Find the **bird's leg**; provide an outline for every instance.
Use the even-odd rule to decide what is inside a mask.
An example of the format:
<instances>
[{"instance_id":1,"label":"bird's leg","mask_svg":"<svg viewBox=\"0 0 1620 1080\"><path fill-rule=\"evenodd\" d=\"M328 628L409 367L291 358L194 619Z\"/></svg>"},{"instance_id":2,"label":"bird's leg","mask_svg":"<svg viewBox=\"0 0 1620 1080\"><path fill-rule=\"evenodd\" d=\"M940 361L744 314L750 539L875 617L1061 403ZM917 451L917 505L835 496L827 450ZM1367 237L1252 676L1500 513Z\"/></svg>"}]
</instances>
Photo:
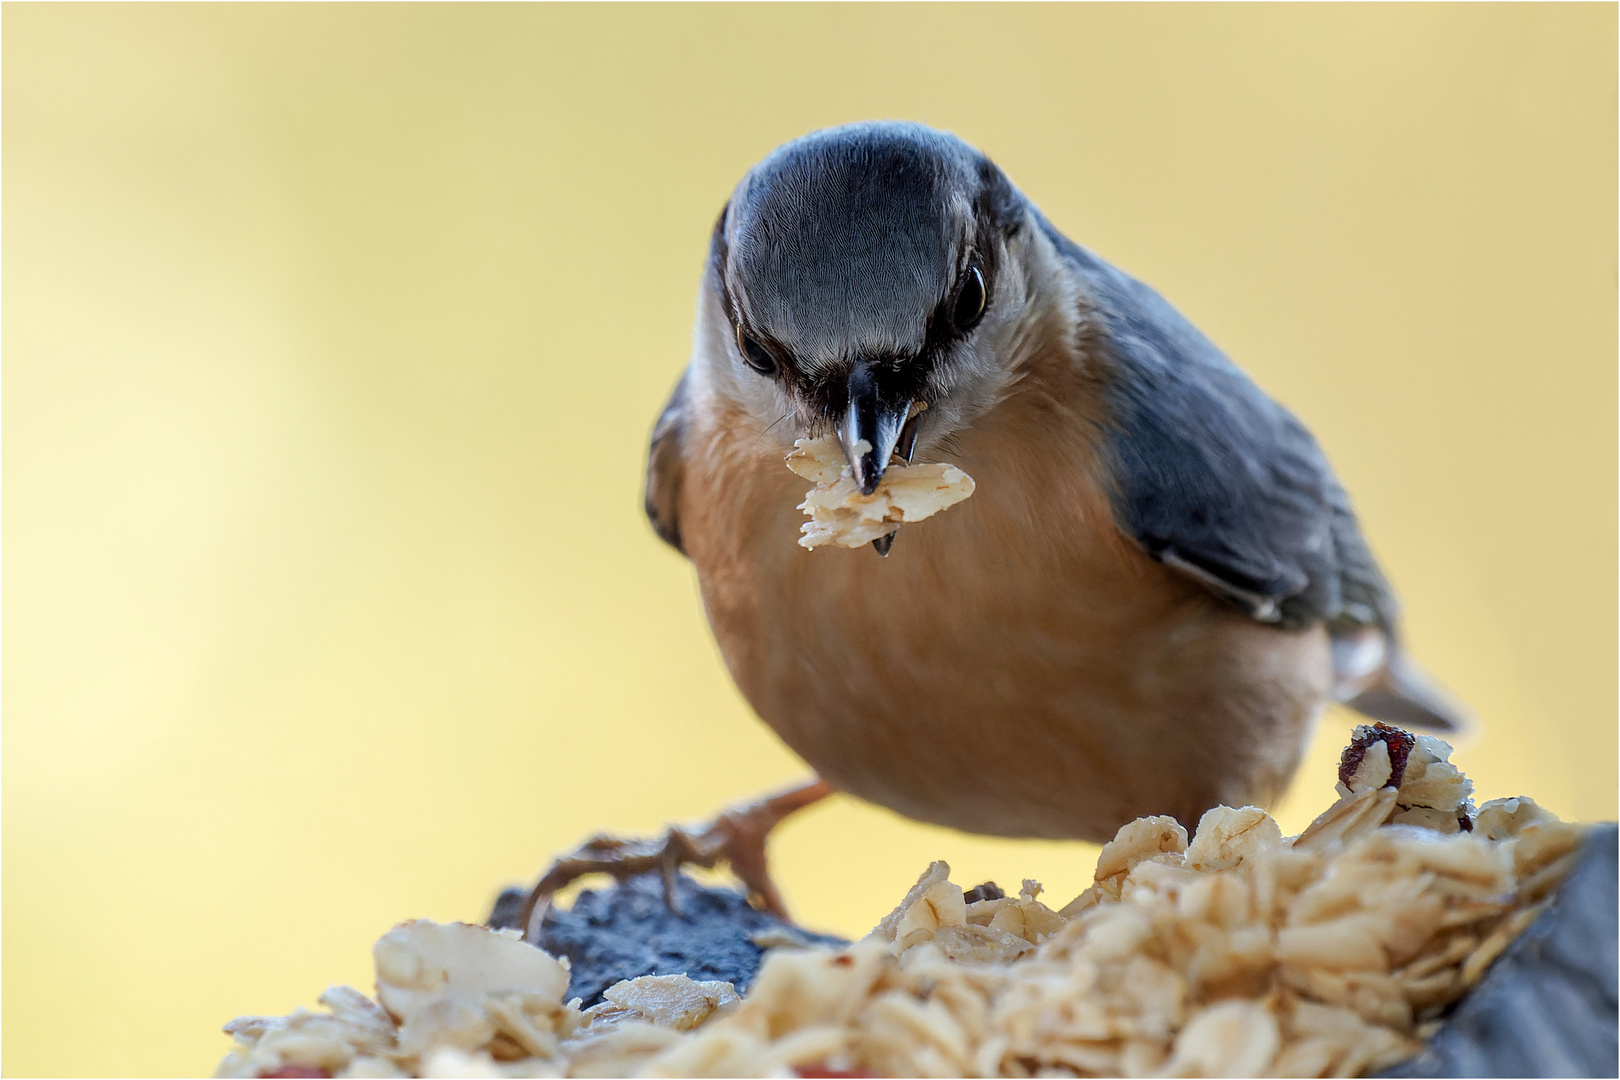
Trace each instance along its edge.
<instances>
[{"instance_id":1,"label":"bird's leg","mask_svg":"<svg viewBox=\"0 0 1620 1080\"><path fill-rule=\"evenodd\" d=\"M769 834L785 817L828 796L834 789L820 779L720 813L711 821L694 828L672 827L659 839L622 839L600 834L553 862L530 891L519 920L526 940L536 944L553 895L577 879L592 873L607 873L620 880L655 871L662 876L666 904L679 914L675 875L683 864L711 868L723 860L748 890L750 902L785 921L789 916L767 869L766 845Z\"/></svg>"}]
</instances>

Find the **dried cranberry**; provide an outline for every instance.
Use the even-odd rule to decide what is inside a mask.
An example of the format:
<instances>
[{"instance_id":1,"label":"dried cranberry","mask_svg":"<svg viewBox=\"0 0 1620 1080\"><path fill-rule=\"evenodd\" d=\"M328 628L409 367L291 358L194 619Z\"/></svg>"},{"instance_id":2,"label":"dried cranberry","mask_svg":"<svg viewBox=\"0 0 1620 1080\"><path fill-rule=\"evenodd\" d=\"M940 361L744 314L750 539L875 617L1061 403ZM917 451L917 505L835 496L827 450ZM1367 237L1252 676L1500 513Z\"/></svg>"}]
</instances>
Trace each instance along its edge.
<instances>
[{"instance_id":1,"label":"dried cranberry","mask_svg":"<svg viewBox=\"0 0 1620 1080\"><path fill-rule=\"evenodd\" d=\"M1386 744L1392 772L1386 786L1396 787L1400 785L1409 755L1415 744L1415 737L1404 730L1379 722L1357 728L1352 741L1342 754L1339 767L1339 781L1349 787L1364 758L1366 752L1374 742L1382 741Z\"/></svg>"},{"instance_id":2,"label":"dried cranberry","mask_svg":"<svg viewBox=\"0 0 1620 1080\"><path fill-rule=\"evenodd\" d=\"M981 884L966 892L964 896L965 902L969 904L982 901L1005 899L1005 893L996 883L990 881Z\"/></svg>"}]
</instances>

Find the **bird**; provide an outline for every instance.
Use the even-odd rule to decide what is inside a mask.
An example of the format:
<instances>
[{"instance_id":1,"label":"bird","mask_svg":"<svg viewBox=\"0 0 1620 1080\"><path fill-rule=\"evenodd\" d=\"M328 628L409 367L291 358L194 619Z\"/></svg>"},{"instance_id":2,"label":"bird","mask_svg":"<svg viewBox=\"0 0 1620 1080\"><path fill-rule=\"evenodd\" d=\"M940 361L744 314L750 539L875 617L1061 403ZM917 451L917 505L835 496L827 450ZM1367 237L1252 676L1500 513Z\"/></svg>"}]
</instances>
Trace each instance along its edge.
<instances>
[{"instance_id":1,"label":"bird","mask_svg":"<svg viewBox=\"0 0 1620 1080\"><path fill-rule=\"evenodd\" d=\"M644 502L655 533L692 562L709 624L733 679L756 714L817 773L817 781L636 851L636 867L665 869L692 855L731 859L769 909L783 906L764 869L763 837L780 817L836 790L932 824L993 836L1106 841L1133 818L1167 814L1190 828L1214 805L1270 805L1281 795L1329 701L1395 725L1459 729L1466 715L1402 648L1397 600L1370 550L1348 496L1314 437L1156 291L1065 236L990 158L959 137L915 122L871 121L819 130L778 147L741 178L714 224L701 278L690 361L652 430ZM797 439L836 437L856 486L869 495L896 465L949 461L975 479L972 499L858 549L796 545L805 482L783 466ZM610 870L621 853L601 837L583 866Z\"/></svg>"}]
</instances>

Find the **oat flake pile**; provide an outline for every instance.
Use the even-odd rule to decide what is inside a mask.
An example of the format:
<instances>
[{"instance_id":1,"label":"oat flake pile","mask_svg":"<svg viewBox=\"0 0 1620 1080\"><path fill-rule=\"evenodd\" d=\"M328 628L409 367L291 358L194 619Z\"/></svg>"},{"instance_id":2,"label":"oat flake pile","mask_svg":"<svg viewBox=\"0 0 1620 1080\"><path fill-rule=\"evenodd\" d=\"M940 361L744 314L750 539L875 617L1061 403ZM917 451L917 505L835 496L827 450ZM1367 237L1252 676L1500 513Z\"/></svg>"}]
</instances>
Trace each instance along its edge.
<instances>
[{"instance_id":1,"label":"oat flake pile","mask_svg":"<svg viewBox=\"0 0 1620 1080\"><path fill-rule=\"evenodd\" d=\"M238 1019L226 1027L238 1044L220 1065L219 1076L1087 1076L1352 1076L1385 1068L1414 1054L1444 1008L1459 998L1536 915L1572 864L1583 833L1521 797L1471 807L1471 783L1449 764L1446 743L1376 725L1358 729L1341 767L1340 799L1297 838L1283 838L1275 821L1259 809L1218 807L1204 815L1192 839L1170 818L1145 818L1126 825L1100 854L1094 886L1058 911L1040 902L1040 886L1027 880L1019 896L969 902L943 862L932 865L896 909L863 940L846 949L772 949L745 999L728 984L660 975L619 983L592 1009L565 1000L567 967L507 932L460 924L404 923L377 942L377 999L342 986L321 996L324 1012Z\"/></svg>"}]
</instances>

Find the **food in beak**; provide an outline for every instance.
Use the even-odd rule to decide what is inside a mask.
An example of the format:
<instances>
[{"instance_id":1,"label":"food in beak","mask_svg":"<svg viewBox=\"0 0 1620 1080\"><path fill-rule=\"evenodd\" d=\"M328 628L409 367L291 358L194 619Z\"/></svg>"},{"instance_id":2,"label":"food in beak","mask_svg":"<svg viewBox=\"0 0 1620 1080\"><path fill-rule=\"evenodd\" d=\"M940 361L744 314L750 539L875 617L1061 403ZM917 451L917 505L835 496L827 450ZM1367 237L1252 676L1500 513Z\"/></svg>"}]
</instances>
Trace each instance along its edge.
<instances>
[{"instance_id":1,"label":"food in beak","mask_svg":"<svg viewBox=\"0 0 1620 1080\"><path fill-rule=\"evenodd\" d=\"M800 546L810 549L829 544L855 549L894 533L902 524L920 521L969 497L976 487L973 479L956 466L947 464L908 465L890 464L872 494L863 494L853 476L847 457L870 452L863 440L855 444L856 455L847 455L836 438L795 441L795 449L785 461L793 472L815 484L799 507L811 518L801 526Z\"/></svg>"}]
</instances>

